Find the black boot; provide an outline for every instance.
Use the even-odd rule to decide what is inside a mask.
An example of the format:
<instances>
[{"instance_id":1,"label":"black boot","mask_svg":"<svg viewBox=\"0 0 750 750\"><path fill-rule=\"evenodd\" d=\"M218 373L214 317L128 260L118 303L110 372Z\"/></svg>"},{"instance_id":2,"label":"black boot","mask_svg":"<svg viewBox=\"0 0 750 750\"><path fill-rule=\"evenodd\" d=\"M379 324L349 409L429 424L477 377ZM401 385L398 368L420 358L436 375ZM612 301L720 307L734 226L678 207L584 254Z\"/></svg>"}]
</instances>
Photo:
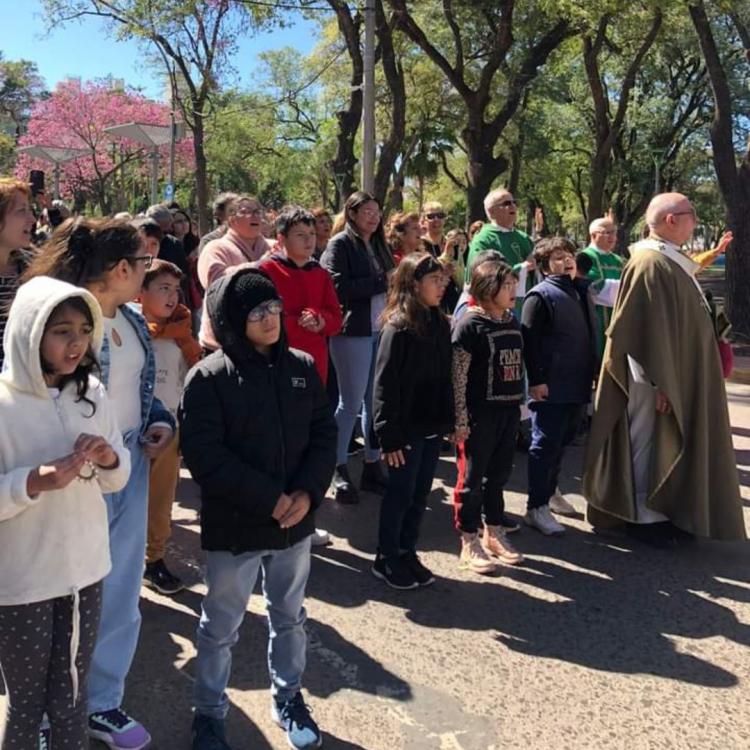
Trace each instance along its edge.
<instances>
[{"instance_id":1,"label":"black boot","mask_svg":"<svg viewBox=\"0 0 750 750\"><path fill-rule=\"evenodd\" d=\"M377 494L383 494L387 483L387 476L380 461L364 462L363 467L360 484L360 490L370 492Z\"/></svg>"},{"instance_id":2,"label":"black boot","mask_svg":"<svg viewBox=\"0 0 750 750\"><path fill-rule=\"evenodd\" d=\"M345 504L355 504L359 502L359 498L357 490L352 482L348 472L348 468L346 464L336 466L332 482L335 492L335 499L338 503Z\"/></svg>"}]
</instances>

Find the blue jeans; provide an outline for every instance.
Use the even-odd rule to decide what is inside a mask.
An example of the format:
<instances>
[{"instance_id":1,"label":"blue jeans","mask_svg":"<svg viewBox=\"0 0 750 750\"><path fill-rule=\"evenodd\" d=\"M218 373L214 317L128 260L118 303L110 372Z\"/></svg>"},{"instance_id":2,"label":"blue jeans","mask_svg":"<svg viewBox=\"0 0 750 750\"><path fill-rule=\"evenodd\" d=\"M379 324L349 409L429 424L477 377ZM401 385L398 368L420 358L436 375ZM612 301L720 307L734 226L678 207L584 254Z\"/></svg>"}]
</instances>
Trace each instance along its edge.
<instances>
[{"instance_id":1,"label":"blue jeans","mask_svg":"<svg viewBox=\"0 0 750 750\"><path fill-rule=\"evenodd\" d=\"M530 405L532 426L531 443L528 454L528 510L547 505L557 486L561 463L565 447L572 441L576 434L586 407L586 404L571 404L536 402Z\"/></svg>"},{"instance_id":2,"label":"blue jeans","mask_svg":"<svg viewBox=\"0 0 750 750\"><path fill-rule=\"evenodd\" d=\"M430 438L419 437L409 440L410 449L404 450L405 465L397 468L389 467L387 486L382 500L379 524L378 552L385 557L397 556L402 552L412 552L416 550L422 518L424 514L440 454L442 436Z\"/></svg>"},{"instance_id":3,"label":"blue jeans","mask_svg":"<svg viewBox=\"0 0 750 750\"><path fill-rule=\"evenodd\" d=\"M268 660L272 694L280 700L287 700L299 692L306 663L307 640L304 627L306 612L303 605L306 582L310 574L310 536L293 546L280 550L266 550L235 555L224 551L206 551L206 576L207 592L202 603L202 613L197 632L197 656L193 700L196 713L223 720L228 712L229 701L225 691L230 677L232 648L238 640L238 632L258 575L262 570L262 588L267 610L269 627Z\"/></svg>"},{"instance_id":4,"label":"blue jeans","mask_svg":"<svg viewBox=\"0 0 750 750\"><path fill-rule=\"evenodd\" d=\"M89 714L121 707L127 676L136 650L141 621L139 602L143 571L147 522L149 462L138 439L136 430L125 436L125 443L131 454L131 473L127 484L121 491L104 495L109 517L109 537L112 568L103 583L102 608L98 636L88 681Z\"/></svg>"},{"instance_id":5,"label":"blue jeans","mask_svg":"<svg viewBox=\"0 0 750 750\"><path fill-rule=\"evenodd\" d=\"M330 339L330 354L335 367L339 390L339 401L335 413L338 430L336 464L341 465L347 463L348 449L349 443L356 418L362 405L362 430L365 440L365 461L375 461L379 459L379 450L371 445L373 386L375 358L378 339L376 335L359 337L338 335Z\"/></svg>"}]
</instances>

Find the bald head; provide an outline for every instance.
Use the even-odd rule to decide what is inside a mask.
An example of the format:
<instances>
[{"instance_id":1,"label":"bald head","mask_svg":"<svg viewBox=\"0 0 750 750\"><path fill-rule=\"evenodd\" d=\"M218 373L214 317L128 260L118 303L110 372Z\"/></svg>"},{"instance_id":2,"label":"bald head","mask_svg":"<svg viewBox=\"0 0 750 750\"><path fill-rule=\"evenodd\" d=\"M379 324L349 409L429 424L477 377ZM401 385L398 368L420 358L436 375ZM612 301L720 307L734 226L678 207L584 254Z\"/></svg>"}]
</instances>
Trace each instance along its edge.
<instances>
[{"instance_id":1,"label":"bald head","mask_svg":"<svg viewBox=\"0 0 750 750\"><path fill-rule=\"evenodd\" d=\"M687 241L692 235L696 222L695 211L689 199L683 194L673 192L656 195L651 201L646 211L646 222L651 230L651 234L679 245Z\"/></svg>"}]
</instances>

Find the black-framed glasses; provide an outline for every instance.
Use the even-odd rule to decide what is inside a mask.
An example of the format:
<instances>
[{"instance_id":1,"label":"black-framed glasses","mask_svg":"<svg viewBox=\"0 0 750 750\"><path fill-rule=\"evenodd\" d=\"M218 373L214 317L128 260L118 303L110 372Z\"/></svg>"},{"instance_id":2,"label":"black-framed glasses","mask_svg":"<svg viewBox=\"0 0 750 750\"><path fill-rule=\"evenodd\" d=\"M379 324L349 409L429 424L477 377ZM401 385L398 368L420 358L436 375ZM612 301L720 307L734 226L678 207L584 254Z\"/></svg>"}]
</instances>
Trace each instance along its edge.
<instances>
[{"instance_id":1,"label":"black-framed glasses","mask_svg":"<svg viewBox=\"0 0 750 750\"><path fill-rule=\"evenodd\" d=\"M268 316L273 315L279 315L283 310L283 303L279 300L269 300L269 301L262 303L251 310L248 314L246 320L249 323L255 323L260 322Z\"/></svg>"},{"instance_id":2,"label":"black-framed glasses","mask_svg":"<svg viewBox=\"0 0 750 750\"><path fill-rule=\"evenodd\" d=\"M145 270L149 270L151 268L154 258L154 256L150 254L135 256L127 256L123 258L132 264L139 262L143 262Z\"/></svg>"},{"instance_id":3,"label":"black-framed glasses","mask_svg":"<svg viewBox=\"0 0 750 750\"><path fill-rule=\"evenodd\" d=\"M507 208L511 206L517 206L517 201L514 199L507 199L505 200L500 202L496 204L498 206L502 208Z\"/></svg>"},{"instance_id":4,"label":"black-framed glasses","mask_svg":"<svg viewBox=\"0 0 750 750\"><path fill-rule=\"evenodd\" d=\"M443 212L431 212L431 213L424 214L428 220L442 219L446 219L446 214Z\"/></svg>"},{"instance_id":5,"label":"black-framed glasses","mask_svg":"<svg viewBox=\"0 0 750 750\"><path fill-rule=\"evenodd\" d=\"M697 219L697 215L695 209L692 209L683 211L676 212L672 212L672 216L690 215L695 219Z\"/></svg>"}]
</instances>

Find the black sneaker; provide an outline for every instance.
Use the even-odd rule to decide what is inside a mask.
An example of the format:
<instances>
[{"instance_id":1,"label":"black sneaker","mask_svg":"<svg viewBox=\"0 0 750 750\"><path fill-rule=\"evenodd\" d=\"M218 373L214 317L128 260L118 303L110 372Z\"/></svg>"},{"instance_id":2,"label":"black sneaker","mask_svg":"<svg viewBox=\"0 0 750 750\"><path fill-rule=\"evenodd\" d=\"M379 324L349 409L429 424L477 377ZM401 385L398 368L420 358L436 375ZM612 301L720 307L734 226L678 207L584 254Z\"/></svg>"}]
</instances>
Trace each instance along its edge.
<instances>
[{"instance_id":1,"label":"black sneaker","mask_svg":"<svg viewBox=\"0 0 750 750\"><path fill-rule=\"evenodd\" d=\"M192 750L232 750L226 741L225 732L224 721L204 715L196 713L193 720L192 727Z\"/></svg>"},{"instance_id":2,"label":"black sneaker","mask_svg":"<svg viewBox=\"0 0 750 750\"><path fill-rule=\"evenodd\" d=\"M374 576L384 581L392 588L402 590L407 590L416 588L420 585L410 567L398 557L383 557L378 555L371 569Z\"/></svg>"},{"instance_id":3,"label":"black sneaker","mask_svg":"<svg viewBox=\"0 0 750 750\"><path fill-rule=\"evenodd\" d=\"M420 560L416 552L411 551L401 554L401 561L409 568L413 575L419 586L427 586L434 583L435 579L434 575Z\"/></svg>"},{"instance_id":4,"label":"black sneaker","mask_svg":"<svg viewBox=\"0 0 750 750\"><path fill-rule=\"evenodd\" d=\"M356 504L360 501L357 490L352 482L348 472L348 468L346 464L342 464L337 466L334 472L332 483L335 490L335 501L342 504Z\"/></svg>"},{"instance_id":5,"label":"black sneaker","mask_svg":"<svg viewBox=\"0 0 750 750\"><path fill-rule=\"evenodd\" d=\"M171 595L177 593L185 588L184 584L181 579L170 572L166 566L163 559L151 563L147 563L143 578L144 584L149 587L154 589L160 593L167 595Z\"/></svg>"},{"instance_id":6,"label":"black sneaker","mask_svg":"<svg viewBox=\"0 0 750 750\"><path fill-rule=\"evenodd\" d=\"M322 746L322 735L317 725L311 716L309 707L305 704L302 694L298 692L293 698L283 701L272 699L271 716L275 723L285 730L289 746L297 750L307 750L311 748L318 748Z\"/></svg>"},{"instance_id":7,"label":"black sneaker","mask_svg":"<svg viewBox=\"0 0 750 750\"><path fill-rule=\"evenodd\" d=\"M387 476L383 467L380 461L375 461L371 462L364 462L360 483L360 490L377 494L383 494L387 484Z\"/></svg>"}]
</instances>

